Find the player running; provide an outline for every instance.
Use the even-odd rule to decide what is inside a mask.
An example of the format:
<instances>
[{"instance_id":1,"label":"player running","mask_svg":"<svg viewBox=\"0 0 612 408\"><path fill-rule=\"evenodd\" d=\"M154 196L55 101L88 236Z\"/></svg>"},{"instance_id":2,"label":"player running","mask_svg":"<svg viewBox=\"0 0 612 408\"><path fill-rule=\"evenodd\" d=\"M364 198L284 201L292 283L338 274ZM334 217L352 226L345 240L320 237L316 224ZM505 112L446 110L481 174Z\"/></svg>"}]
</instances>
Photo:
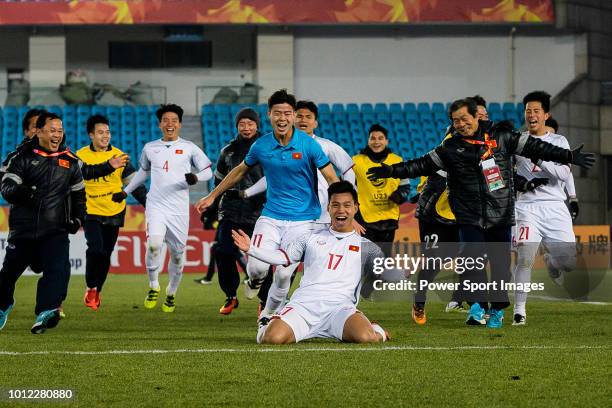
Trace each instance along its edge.
<instances>
[{"instance_id":1,"label":"player running","mask_svg":"<svg viewBox=\"0 0 612 408\"><path fill-rule=\"evenodd\" d=\"M212 178L211 163L208 157L194 143L180 138L183 110L180 106L170 104L160 106L156 113L163 138L147 143L142 150L140 161L140 168L125 190L113 195L113 200L119 203L150 177L151 185L147 198L145 215L147 223L146 267L148 272L150 289L144 303L145 309L152 309L156 306L160 291L158 276L161 269L163 242L167 244L171 255L168 264L169 283L166 289L166 299L162 307L163 312L175 312L175 296L182 277L185 250L189 227L189 186ZM197 173L191 173L193 167Z\"/></svg>"},{"instance_id":2,"label":"player running","mask_svg":"<svg viewBox=\"0 0 612 408\"><path fill-rule=\"evenodd\" d=\"M234 243L249 255L270 264L285 265L304 259L304 275L298 288L282 311L271 318L262 317L257 336L257 343L274 344L283 344L294 343L311 338L334 338L345 342L364 343L374 343L388 340L389 336L379 324L370 322L357 308L362 277L362 273L371 271L375 258L385 257L379 247L357 234L353 226L354 216L358 209L357 194L352 184L345 180L333 184L328 188L329 203L328 208L331 219L331 227L311 234L305 234L289 244L285 250L253 247L248 236L242 231L233 231Z\"/></svg>"},{"instance_id":3,"label":"player running","mask_svg":"<svg viewBox=\"0 0 612 408\"><path fill-rule=\"evenodd\" d=\"M536 162L520 156L516 156L517 174L529 180L536 178L548 178L548 183L530 191L520 193L516 202L516 224L514 232L514 240L517 246L517 264L515 268L515 282L526 284L531 281L531 272L537 251L542 241L549 251L544 258L549 269L558 276L564 272L573 270L576 263L575 240L572 224L572 218L565 204L566 195L565 186L571 174L569 165L540 160ZM525 107L525 119L529 136L569 150L569 144L564 136L547 131L545 123L549 116L550 104L550 95L541 91L528 93L523 100ZM526 321L526 309L527 291L516 290L513 325L524 325Z\"/></svg>"},{"instance_id":4,"label":"player running","mask_svg":"<svg viewBox=\"0 0 612 408\"><path fill-rule=\"evenodd\" d=\"M316 190L317 180L317 168L330 185L338 180L329 159L323 151L320 144L307 134L294 127L296 104L296 98L284 89L274 93L268 100L268 115L274 131L260 137L251 147L243 162L234 168L210 194L200 200L196 206L201 213L211 206L216 198L239 181L251 167L261 163L267 182L266 202L262 215L256 223L253 233L252 245L258 248L272 250L284 248L300 236L312 230L314 221L321 215L321 208ZM245 296L250 299L255 296L268 272L269 265L251 256L247 264L248 281L245 287ZM286 288L275 287L270 293L270 298L283 300L290 288ZM290 265L276 267L275 273L290 277L294 267ZM278 306L271 305L273 311ZM287 273L286 268L291 268Z\"/></svg>"}]
</instances>

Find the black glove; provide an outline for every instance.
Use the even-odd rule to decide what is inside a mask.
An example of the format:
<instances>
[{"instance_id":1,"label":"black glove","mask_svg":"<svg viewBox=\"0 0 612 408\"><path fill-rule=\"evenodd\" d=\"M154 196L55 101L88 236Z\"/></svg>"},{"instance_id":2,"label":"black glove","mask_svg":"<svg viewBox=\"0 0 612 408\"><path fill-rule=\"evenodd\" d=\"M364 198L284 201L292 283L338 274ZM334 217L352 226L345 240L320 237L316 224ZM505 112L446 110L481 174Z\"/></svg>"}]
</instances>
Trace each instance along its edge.
<instances>
[{"instance_id":1,"label":"black glove","mask_svg":"<svg viewBox=\"0 0 612 408\"><path fill-rule=\"evenodd\" d=\"M114 193L111 197L112 201L119 203L123 202L127 197L128 194L124 191L119 191L121 192Z\"/></svg>"},{"instance_id":2,"label":"black glove","mask_svg":"<svg viewBox=\"0 0 612 408\"><path fill-rule=\"evenodd\" d=\"M585 144L581 144L580 146L572 150L571 151L571 163L587 169L593 166L595 161L595 157L593 153L585 152L580 152Z\"/></svg>"},{"instance_id":3,"label":"black glove","mask_svg":"<svg viewBox=\"0 0 612 408\"><path fill-rule=\"evenodd\" d=\"M386 178L391 178L393 175L393 167L384 163L381 163L381 166L369 168L366 174L370 181L375 181L379 179Z\"/></svg>"},{"instance_id":4,"label":"black glove","mask_svg":"<svg viewBox=\"0 0 612 408\"><path fill-rule=\"evenodd\" d=\"M574 197L569 199L569 207L571 216L573 221L578 217L579 212L579 208L578 199Z\"/></svg>"},{"instance_id":5,"label":"black glove","mask_svg":"<svg viewBox=\"0 0 612 408\"><path fill-rule=\"evenodd\" d=\"M420 198L420 193L418 193L411 197L410 196L409 202L413 204L419 203L418 202Z\"/></svg>"},{"instance_id":6,"label":"black glove","mask_svg":"<svg viewBox=\"0 0 612 408\"><path fill-rule=\"evenodd\" d=\"M18 188L18 194L20 198L24 201L33 200L35 199L36 192L37 190L36 186L32 186L20 185Z\"/></svg>"},{"instance_id":7,"label":"black glove","mask_svg":"<svg viewBox=\"0 0 612 408\"><path fill-rule=\"evenodd\" d=\"M71 234L76 234L80 228L81 227L81 223L80 219L76 218L72 218L74 219L70 219L67 226L68 232Z\"/></svg>"},{"instance_id":8,"label":"black glove","mask_svg":"<svg viewBox=\"0 0 612 408\"><path fill-rule=\"evenodd\" d=\"M388 199L396 204L400 204L404 201L401 192L398 191L400 190L395 190L394 192L389 195Z\"/></svg>"},{"instance_id":9,"label":"black glove","mask_svg":"<svg viewBox=\"0 0 612 408\"><path fill-rule=\"evenodd\" d=\"M185 179L189 186L190 185L195 185L198 181L198 179L196 175L192 173L186 173L185 175Z\"/></svg>"},{"instance_id":10,"label":"black glove","mask_svg":"<svg viewBox=\"0 0 612 408\"><path fill-rule=\"evenodd\" d=\"M215 230L214 223L216 220L214 216L214 211L206 211L201 214L200 219L203 225L203 229L206 230Z\"/></svg>"},{"instance_id":11,"label":"black glove","mask_svg":"<svg viewBox=\"0 0 612 408\"><path fill-rule=\"evenodd\" d=\"M231 189L226 191L225 190L224 196L228 199L245 199L244 190Z\"/></svg>"},{"instance_id":12,"label":"black glove","mask_svg":"<svg viewBox=\"0 0 612 408\"><path fill-rule=\"evenodd\" d=\"M525 184L525 191L534 191L537 187L548 184L549 180L548 178L534 178L530 180Z\"/></svg>"}]
</instances>

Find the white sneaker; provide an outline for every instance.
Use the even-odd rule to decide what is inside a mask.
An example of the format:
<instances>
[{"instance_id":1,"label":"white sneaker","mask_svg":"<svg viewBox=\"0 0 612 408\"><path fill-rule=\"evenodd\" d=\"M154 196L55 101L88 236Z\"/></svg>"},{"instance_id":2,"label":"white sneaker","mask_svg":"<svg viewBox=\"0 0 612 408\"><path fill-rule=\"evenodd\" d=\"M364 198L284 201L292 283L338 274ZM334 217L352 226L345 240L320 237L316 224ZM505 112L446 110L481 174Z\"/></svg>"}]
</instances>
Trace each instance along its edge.
<instances>
[{"instance_id":1,"label":"white sneaker","mask_svg":"<svg viewBox=\"0 0 612 408\"><path fill-rule=\"evenodd\" d=\"M453 312L466 313L467 311L462 305L461 303L455 301L451 301L446 305L445 310L446 313Z\"/></svg>"},{"instance_id":2,"label":"white sneaker","mask_svg":"<svg viewBox=\"0 0 612 408\"><path fill-rule=\"evenodd\" d=\"M513 317L513 321L512 325L515 326L525 325L526 323L526 316L516 313L515 313Z\"/></svg>"},{"instance_id":3,"label":"white sneaker","mask_svg":"<svg viewBox=\"0 0 612 408\"><path fill-rule=\"evenodd\" d=\"M258 293L264 279L256 280L249 279L246 283L244 287L244 293L246 298L250 300L254 298Z\"/></svg>"}]
</instances>

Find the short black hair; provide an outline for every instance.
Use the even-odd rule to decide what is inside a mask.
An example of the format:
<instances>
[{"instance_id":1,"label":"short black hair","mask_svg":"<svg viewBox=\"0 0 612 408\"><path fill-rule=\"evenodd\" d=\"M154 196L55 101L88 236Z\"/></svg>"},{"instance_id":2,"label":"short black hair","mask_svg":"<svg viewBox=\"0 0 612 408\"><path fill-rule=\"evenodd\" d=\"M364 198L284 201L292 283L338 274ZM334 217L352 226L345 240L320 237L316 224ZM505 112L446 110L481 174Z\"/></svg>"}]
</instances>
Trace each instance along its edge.
<instances>
[{"instance_id":1,"label":"short black hair","mask_svg":"<svg viewBox=\"0 0 612 408\"><path fill-rule=\"evenodd\" d=\"M271 110L272 106L279 104L288 103L295 111L297 103L294 95L288 93L286 89L282 89L275 92L269 97L268 102L268 109Z\"/></svg>"},{"instance_id":2,"label":"short black hair","mask_svg":"<svg viewBox=\"0 0 612 408\"><path fill-rule=\"evenodd\" d=\"M175 104L163 104L157 109L156 113L156 117L157 117L159 122L161 122L162 118L163 115L168 112L172 112L178 115L179 120L182 124L183 111L184 112L182 108L179 106Z\"/></svg>"},{"instance_id":3,"label":"short black hair","mask_svg":"<svg viewBox=\"0 0 612 408\"><path fill-rule=\"evenodd\" d=\"M464 99L455 100L450 106L448 110L448 115L450 120L452 121L452 113L466 106L469 114L476 117L477 113L477 104L475 100L471 98L462 98Z\"/></svg>"},{"instance_id":4,"label":"short black hair","mask_svg":"<svg viewBox=\"0 0 612 408\"><path fill-rule=\"evenodd\" d=\"M25 115L22 121L22 128L23 132L25 132L29 130L29 123L31 119L37 116L40 116L44 110L36 109L30 109Z\"/></svg>"},{"instance_id":5,"label":"short black hair","mask_svg":"<svg viewBox=\"0 0 612 408\"><path fill-rule=\"evenodd\" d=\"M481 96L477 94L469 98L472 99L476 102L477 105L487 107L487 103L485 99Z\"/></svg>"},{"instance_id":6,"label":"short black hair","mask_svg":"<svg viewBox=\"0 0 612 408\"><path fill-rule=\"evenodd\" d=\"M376 124L371 125L368 131L368 135L369 135L373 132L377 131L383 133L386 139L387 137L388 139L388 130L384 127L381 125L376 123Z\"/></svg>"},{"instance_id":7,"label":"short black hair","mask_svg":"<svg viewBox=\"0 0 612 408\"><path fill-rule=\"evenodd\" d=\"M328 188L328 202L331 202L331 199L334 194L350 193L355 203L358 203L358 197L357 192L352 184L345 180L332 183Z\"/></svg>"},{"instance_id":8,"label":"short black hair","mask_svg":"<svg viewBox=\"0 0 612 408\"><path fill-rule=\"evenodd\" d=\"M86 126L87 132L88 134L93 133L94 133L96 123L97 124L104 124L109 125L109 119L102 115L96 114L97 115L90 116L87 121Z\"/></svg>"},{"instance_id":9,"label":"short black hair","mask_svg":"<svg viewBox=\"0 0 612 408\"><path fill-rule=\"evenodd\" d=\"M557 120L552 117L549 117L545 122L545 126L551 127L554 131L556 133L558 132L559 126Z\"/></svg>"},{"instance_id":10,"label":"short black hair","mask_svg":"<svg viewBox=\"0 0 612 408\"><path fill-rule=\"evenodd\" d=\"M527 102L540 102L545 113L548 113L550 110L550 101L551 95L544 91L535 91L527 94L523 99L523 104L526 108Z\"/></svg>"},{"instance_id":11,"label":"short black hair","mask_svg":"<svg viewBox=\"0 0 612 408\"><path fill-rule=\"evenodd\" d=\"M318 108L316 104L314 102L306 100L301 100L297 102L296 107L296 111L302 109L306 109L313 113L316 121L318 118Z\"/></svg>"},{"instance_id":12,"label":"short black hair","mask_svg":"<svg viewBox=\"0 0 612 408\"><path fill-rule=\"evenodd\" d=\"M58 119L61 120L61 118L57 115L53 113L46 111L42 111L38 117L37 121L36 122L36 126L38 129L42 129L49 120L54 120Z\"/></svg>"}]
</instances>

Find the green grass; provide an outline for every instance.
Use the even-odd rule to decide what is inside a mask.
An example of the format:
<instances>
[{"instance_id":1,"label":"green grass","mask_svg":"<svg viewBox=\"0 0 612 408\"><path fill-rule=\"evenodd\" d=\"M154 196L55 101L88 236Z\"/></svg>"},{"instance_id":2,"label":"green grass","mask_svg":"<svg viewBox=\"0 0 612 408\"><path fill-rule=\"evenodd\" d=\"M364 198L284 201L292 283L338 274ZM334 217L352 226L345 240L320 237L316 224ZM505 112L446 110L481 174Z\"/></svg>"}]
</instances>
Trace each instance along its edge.
<instances>
[{"instance_id":1,"label":"green grass","mask_svg":"<svg viewBox=\"0 0 612 408\"><path fill-rule=\"evenodd\" d=\"M6 389L70 388L76 392L76 399L66 404L81 406L157 407L164 406L453 406L608 406L612 398L612 361L610 354L612 323L612 306L562 302L528 302L528 326L512 328L508 312L506 325L500 330L464 326L461 314L444 314L442 301L428 304L429 323L418 328L411 322L408 302L362 302L359 307L372 319L378 320L393 335L393 341L382 345L359 346L319 340L278 347L255 345L257 303L244 300L232 315L224 317L217 314L224 297L217 285L203 286L193 283L194 276L187 275L180 289L175 314L144 310L142 305L147 289L145 276L110 276L102 298L102 308L95 313L81 305L85 279L81 276L73 277L65 309L67 316L57 328L37 337L29 333L32 324L36 277L22 277L18 283L15 308L0 336L0 352L146 350L192 350L186 352L126 354L42 354L0 355L0 405L20 406L6 399ZM466 346L489 347L485 349L470 349Z\"/></svg>"}]
</instances>

